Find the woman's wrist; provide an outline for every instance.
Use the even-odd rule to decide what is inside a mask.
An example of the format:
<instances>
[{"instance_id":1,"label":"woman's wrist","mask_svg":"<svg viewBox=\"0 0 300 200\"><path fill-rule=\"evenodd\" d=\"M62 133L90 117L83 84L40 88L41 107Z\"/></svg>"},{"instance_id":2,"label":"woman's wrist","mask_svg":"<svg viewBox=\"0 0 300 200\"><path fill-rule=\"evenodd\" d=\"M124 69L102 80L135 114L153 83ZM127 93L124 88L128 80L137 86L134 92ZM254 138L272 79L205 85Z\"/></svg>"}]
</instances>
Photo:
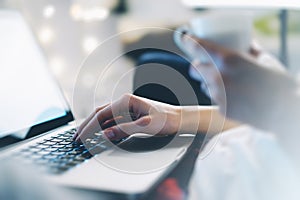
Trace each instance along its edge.
<instances>
[{"instance_id":1,"label":"woman's wrist","mask_svg":"<svg viewBox=\"0 0 300 200\"><path fill-rule=\"evenodd\" d=\"M180 131L182 132L193 133L200 132L205 133L216 134L229 129L239 126L240 124L234 121L227 119L222 115L219 112L219 110L217 106L182 106L179 110L181 113L181 120Z\"/></svg>"}]
</instances>

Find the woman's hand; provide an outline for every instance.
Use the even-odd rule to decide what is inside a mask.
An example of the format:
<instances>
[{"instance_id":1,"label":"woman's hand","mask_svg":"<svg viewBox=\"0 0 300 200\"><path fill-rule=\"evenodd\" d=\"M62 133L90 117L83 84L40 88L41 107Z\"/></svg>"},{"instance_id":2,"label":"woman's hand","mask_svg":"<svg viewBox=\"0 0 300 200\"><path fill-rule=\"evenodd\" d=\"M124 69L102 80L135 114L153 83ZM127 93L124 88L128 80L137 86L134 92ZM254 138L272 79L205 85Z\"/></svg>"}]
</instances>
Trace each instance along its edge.
<instances>
[{"instance_id":1,"label":"woman's hand","mask_svg":"<svg viewBox=\"0 0 300 200\"><path fill-rule=\"evenodd\" d=\"M259 128L268 129L276 123L281 120L282 114L282 107L289 103L289 99L293 99L297 85L293 78L288 75L283 71L273 70L258 62L255 56L249 54L245 54L221 47L211 42L197 38L186 35L182 38L187 51L191 51L195 56L199 52L203 52L203 47L214 62L208 63L200 63L197 59L193 66L202 76L212 98L220 107L221 112L228 117L241 122L247 123Z\"/></svg>"},{"instance_id":2,"label":"woman's hand","mask_svg":"<svg viewBox=\"0 0 300 200\"><path fill-rule=\"evenodd\" d=\"M126 94L116 101L98 108L82 123L74 137L75 141L84 140L90 134L101 131L103 131L104 135L111 140L118 140L133 134L141 132L150 134L163 135L175 134L178 130L181 118L180 108L178 107L167 104L154 101L129 94Z\"/></svg>"}]
</instances>

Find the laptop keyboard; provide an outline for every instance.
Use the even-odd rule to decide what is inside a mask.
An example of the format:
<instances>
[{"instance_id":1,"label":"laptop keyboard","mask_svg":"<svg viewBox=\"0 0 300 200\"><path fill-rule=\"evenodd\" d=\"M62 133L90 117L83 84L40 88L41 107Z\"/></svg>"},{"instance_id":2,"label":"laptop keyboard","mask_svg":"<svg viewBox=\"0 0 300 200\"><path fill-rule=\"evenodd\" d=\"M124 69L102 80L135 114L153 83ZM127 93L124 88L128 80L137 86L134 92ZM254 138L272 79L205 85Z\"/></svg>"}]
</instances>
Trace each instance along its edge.
<instances>
[{"instance_id":1,"label":"laptop keyboard","mask_svg":"<svg viewBox=\"0 0 300 200\"><path fill-rule=\"evenodd\" d=\"M28 147L21 150L18 155L26 158L32 160L36 164L40 165L45 170L50 173L60 174L84 162L92 157L92 156L100 153L107 149L111 144L103 138L101 133L95 133L92 138L89 138L85 140L84 144L73 141L73 136L77 129L72 129L46 139L33 145Z\"/></svg>"}]
</instances>

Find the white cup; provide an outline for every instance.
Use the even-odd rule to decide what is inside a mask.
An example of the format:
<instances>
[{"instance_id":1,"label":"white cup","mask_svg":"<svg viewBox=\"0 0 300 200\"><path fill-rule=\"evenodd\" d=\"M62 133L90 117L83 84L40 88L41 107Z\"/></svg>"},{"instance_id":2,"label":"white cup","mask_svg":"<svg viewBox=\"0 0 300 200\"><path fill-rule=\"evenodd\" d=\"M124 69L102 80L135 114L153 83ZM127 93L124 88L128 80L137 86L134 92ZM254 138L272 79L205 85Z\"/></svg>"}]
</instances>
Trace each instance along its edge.
<instances>
[{"instance_id":1,"label":"white cup","mask_svg":"<svg viewBox=\"0 0 300 200\"><path fill-rule=\"evenodd\" d=\"M197 18L191 20L188 24L181 27L176 30L174 36L175 43L178 45L181 50L188 54L181 42L182 31L188 32L202 39L206 39L215 43L234 50L238 51L247 52L250 48L252 37L252 18L251 14L247 12L227 11L220 11L217 10L213 11L208 11ZM207 58L203 55L189 55L193 60L197 56L203 62L207 62Z\"/></svg>"},{"instance_id":2,"label":"white cup","mask_svg":"<svg viewBox=\"0 0 300 200\"><path fill-rule=\"evenodd\" d=\"M251 42L252 22L252 18L250 14L245 12L246 13L238 12L229 12L211 11L198 18L191 20L189 24L191 29L192 33L196 36L203 39L207 39L223 46L229 48L239 51L245 52L249 50Z\"/></svg>"}]
</instances>

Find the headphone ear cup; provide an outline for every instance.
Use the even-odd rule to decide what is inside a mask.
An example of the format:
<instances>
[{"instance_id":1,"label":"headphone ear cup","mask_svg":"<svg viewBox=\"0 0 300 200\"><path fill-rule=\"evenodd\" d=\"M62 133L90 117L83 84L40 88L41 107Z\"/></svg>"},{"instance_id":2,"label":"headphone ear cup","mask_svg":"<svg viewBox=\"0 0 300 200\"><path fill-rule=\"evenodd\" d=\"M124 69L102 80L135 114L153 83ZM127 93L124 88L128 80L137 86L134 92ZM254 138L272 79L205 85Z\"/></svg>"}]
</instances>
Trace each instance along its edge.
<instances>
[{"instance_id":1,"label":"headphone ear cup","mask_svg":"<svg viewBox=\"0 0 300 200\"><path fill-rule=\"evenodd\" d=\"M161 51L150 51L143 54L139 57L137 61L136 66L134 77L133 90L135 95L170 104L175 105L211 105L211 101L206 94L201 91L200 87L201 83L193 79L189 76L189 72L190 62L185 59L185 58L174 53ZM180 81L179 81L175 75L177 72L181 74L191 87L193 91L188 90L182 86L185 85ZM176 97L180 93L180 100ZM167 83L167 85L161 84L162 83ZM174 73L172 76L172 70ZM162 65L164 70L162 70ZM170 85L173 87L168 87Z\"/></svg>"}]
</instances>

